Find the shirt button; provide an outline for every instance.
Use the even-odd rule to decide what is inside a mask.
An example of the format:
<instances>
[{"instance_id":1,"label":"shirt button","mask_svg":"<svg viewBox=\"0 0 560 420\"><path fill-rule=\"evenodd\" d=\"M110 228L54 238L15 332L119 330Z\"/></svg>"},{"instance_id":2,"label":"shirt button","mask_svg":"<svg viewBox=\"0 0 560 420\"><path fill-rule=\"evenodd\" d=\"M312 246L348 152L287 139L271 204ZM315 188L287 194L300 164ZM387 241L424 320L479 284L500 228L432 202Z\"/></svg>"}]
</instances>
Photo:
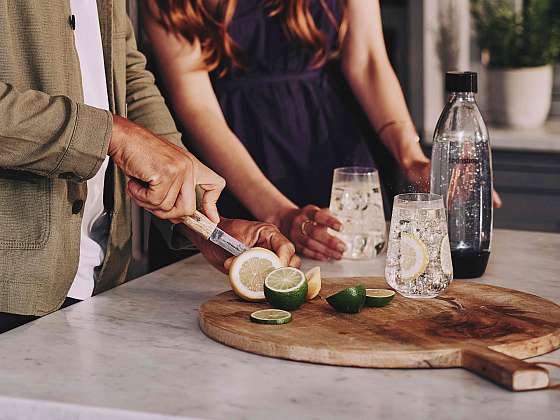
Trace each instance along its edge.
<instances>
[{"instance_id":1,"label":"shirt button","mask_svg":"<svg viewBox=\"0 0 560 420\"><path fill-rule=\"evenodd\" d=\"M69 24L73 31L76 27L76 19L74 14L72 14L69 18Z\"/></svg>"},{"instance_id":2,"label":"shirt button","mask_svg":"<svg viewBox=\"0 0 560 420\"><path fill-rule=\"evenodd\" d=\"M84 203L84 201L82 200L76 200L72 205L72 214L78 214L82 210Z\"/></svg>"}]
</instances>

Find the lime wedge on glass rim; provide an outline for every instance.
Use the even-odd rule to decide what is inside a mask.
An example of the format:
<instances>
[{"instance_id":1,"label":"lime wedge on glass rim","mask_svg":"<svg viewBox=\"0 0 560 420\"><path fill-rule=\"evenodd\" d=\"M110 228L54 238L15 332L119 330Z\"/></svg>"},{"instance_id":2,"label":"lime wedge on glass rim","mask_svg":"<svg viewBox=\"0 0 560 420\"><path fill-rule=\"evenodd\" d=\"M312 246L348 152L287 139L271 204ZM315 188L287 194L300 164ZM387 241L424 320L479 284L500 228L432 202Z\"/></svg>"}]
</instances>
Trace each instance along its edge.
<instances>
[{"instance_id":1,"label":"lime wedge on glass rim","mask_svg":"<svg viewBox=\"0 0 560 420\"><path fill-rule=\"evenodd\" d=\"M250 318L251 321L256 323L274 325L279 325L289 323L292 319L291 313L283 310L275 309L263 309L251 313Z\"/></svg>"}]
</instances>

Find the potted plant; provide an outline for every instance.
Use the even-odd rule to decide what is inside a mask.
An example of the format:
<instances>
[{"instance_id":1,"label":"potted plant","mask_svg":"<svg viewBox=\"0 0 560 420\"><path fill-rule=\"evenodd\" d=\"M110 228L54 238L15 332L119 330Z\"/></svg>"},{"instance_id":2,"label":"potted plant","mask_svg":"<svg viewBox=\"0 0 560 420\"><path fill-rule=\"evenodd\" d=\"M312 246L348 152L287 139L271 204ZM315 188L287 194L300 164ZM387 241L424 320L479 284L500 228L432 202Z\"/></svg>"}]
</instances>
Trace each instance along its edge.
<instances>
[{"instance_id":1,"label":"potted plant","mask_svg":"<svg viewBox=\"0 0 560 420\"><path fill-rule=\"evenodd\" d=\"M550 110L553 79L553 65L560 52L560 5L558 0L471 0L471 7L478 43L483 52L483 62L489 69L488 79L489 89L488 105L492 120L497 123L526 128L533 128L542 125L546 119Z\"/></svg>"}]
</instances>

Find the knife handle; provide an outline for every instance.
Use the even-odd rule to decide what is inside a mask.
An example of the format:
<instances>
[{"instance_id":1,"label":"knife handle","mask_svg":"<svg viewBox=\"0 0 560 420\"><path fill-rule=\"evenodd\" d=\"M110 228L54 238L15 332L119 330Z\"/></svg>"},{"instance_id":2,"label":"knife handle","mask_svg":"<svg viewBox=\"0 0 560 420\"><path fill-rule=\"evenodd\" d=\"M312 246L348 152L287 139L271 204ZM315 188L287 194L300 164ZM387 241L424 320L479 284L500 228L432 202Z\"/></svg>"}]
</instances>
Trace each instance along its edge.
<instances>
[{"instance_id":1,"label":"knife handle","mask_svg":"<svg viewBox=\"0 0 560 420\"><path fill-rule=\"evenodd\" d=\"M200 235L205 239L209 239L211 235L217 227L217 224L208 219L205 215L196 210L194 214L183 219L183 223L189 228Z\"/></svg>"}]
</instances>

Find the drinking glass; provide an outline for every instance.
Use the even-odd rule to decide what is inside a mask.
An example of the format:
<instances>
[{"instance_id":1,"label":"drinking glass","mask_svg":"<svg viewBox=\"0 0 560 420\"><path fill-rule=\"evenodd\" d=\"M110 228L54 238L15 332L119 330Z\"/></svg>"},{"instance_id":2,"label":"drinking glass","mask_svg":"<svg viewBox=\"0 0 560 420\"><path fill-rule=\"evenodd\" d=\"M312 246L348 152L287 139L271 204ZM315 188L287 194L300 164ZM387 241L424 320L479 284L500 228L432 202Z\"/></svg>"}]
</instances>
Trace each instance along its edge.
<instances>
[{"instance_id":1,"label":"drinking glass","mask_svg":"<svg viewBox=\"0 0 560 420\"><path fill-rule=\"evenodd\" d=\"M453 272L447 226L446 214L442 197L436 194L416 193L399 195L395 197L391 222L385 272L386 282L403 296L414 298L429 298L436 297L446 289L452 280Z\"/></svg>"},{"instance_id":2,"label":"drinking glass","mask_svg":"<svg viewBox=\"0 0 560 420\"><path fill-rule=\"evenodd\" d=\"M334 169L330 206L330 210L343 224L341 232L330 232L345 242L347 249L342 257L350 259L369 259L379 254L384 246L386 238L386 227L379 178L377 169L369 167L343 167Z\"/></svg>"}]
</instances>

